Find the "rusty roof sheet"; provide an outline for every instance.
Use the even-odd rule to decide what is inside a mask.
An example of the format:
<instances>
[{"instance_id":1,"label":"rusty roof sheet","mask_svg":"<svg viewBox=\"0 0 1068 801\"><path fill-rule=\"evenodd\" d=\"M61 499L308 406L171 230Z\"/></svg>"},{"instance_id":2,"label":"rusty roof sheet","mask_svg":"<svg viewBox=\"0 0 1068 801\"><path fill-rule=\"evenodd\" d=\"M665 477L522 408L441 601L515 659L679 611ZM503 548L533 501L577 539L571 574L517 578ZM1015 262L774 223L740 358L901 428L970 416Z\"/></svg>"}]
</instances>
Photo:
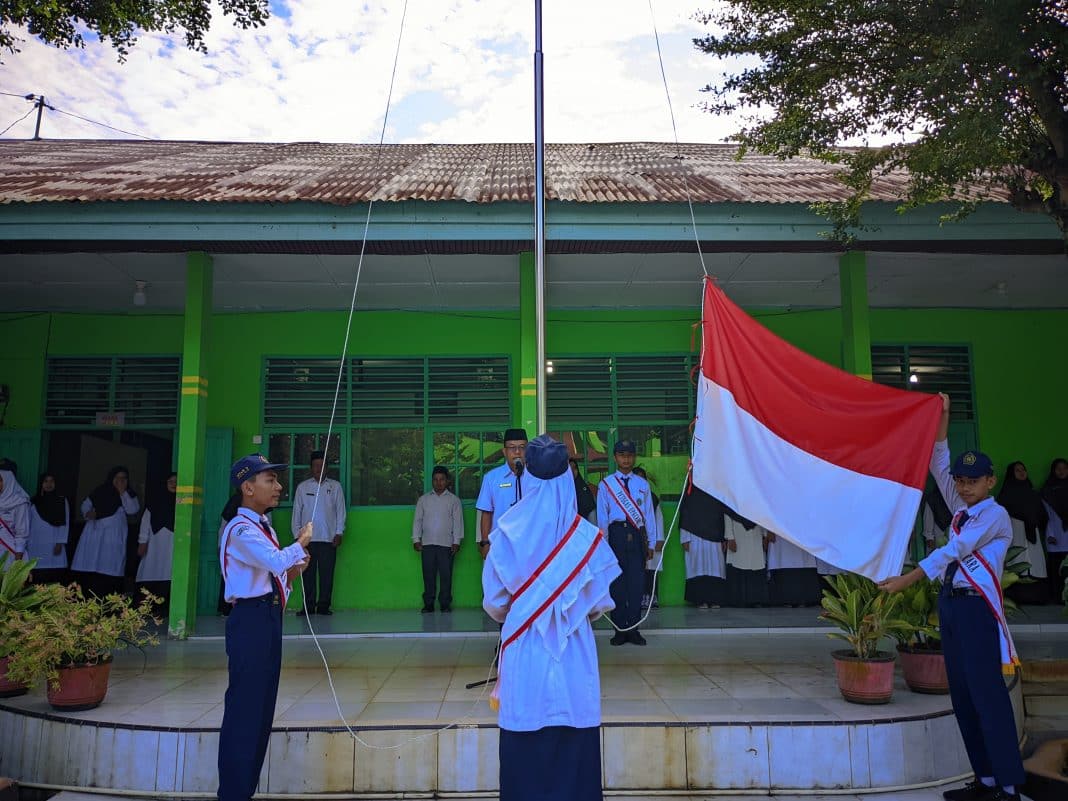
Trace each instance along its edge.
<instances>
[{"instance_id":1,"label":"rusty roof sheet","mask_svg":"<svg viewBox=\"0 0 1068 801\"><path fill-rule=\"evenodd\" d=\"M0 141L0 203L66 201L318 202L343 205L372 201L463 201L481 203L534 200L534 148L532 144L406 144L396 145L100 140ZM600 144L550 144L546 146L546 199L590 203L654 203L693 202L804 203L844 199L848 191L835 178L836 167L808 158L781 159L752 153L739 160L733 145L631 142ZM897 202L905 195L907 175L895 174L876 181L871 199Z\"/></svg>"}]
</instances>

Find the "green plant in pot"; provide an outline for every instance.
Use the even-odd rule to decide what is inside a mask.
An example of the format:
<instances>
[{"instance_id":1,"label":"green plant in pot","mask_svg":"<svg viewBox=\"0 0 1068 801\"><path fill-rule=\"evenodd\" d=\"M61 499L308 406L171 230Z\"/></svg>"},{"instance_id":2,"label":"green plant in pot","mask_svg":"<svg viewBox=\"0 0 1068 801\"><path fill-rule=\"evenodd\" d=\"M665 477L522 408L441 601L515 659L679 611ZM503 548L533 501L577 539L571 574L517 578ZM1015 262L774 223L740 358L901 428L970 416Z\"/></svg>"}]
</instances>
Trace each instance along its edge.
<instances>
[{"instance_id":1,"label":"green plant in pot","mask_svg":"<svg viewBox=\"0 0 1068 801\"><path fill-rule=\"evenodd\" d=\"M884 594L867 578L850 573L826 577L828 586L823 592L821 617L837 626L841 631L827 635L848 642L851 648L833 652L840 691L847 701L864 704L880 704L889 702L892 694L894 673L894 653L878 650L881 640L909 631L909 624L900 618L900 596Z\"/></svg>"},{"instance_id":2,"label":"green plant in pot","mask_svg":"<svg viewBox=\"0 0 1068 801\"><path fill-rule=\"evenodd\" d=\"M28 583L35 561L17 560L5 555L0 561L0 697L12 697L26 693L29 688L25 683L9 680L7 667L11 657L19 648L17 630L12 624L20 612L30 613L45 602L52 592L46 587L36 587Z\"/></svg>"},{"instance_id":3,"label":"green plant in pot","mask_svg":"<svg viewBox=\"0 0 1068 801\"><path fill-rule=\"evenodd\" d=\"M158 637L151 627L161 623L152 610L161 600L146 591L138 604L118 594L85 597L80 588L53 586L50 597L32 612L19 612L12 616L10 624L19 646L8 662L9 678L33 686L43 679L47 681L48 701L54 707L69 710L91 709L100 704L106 695L113 652L120 647L141 647L158 644Z\"/></svg>"},{"instance_id":4,"label":"green plant in pot","mask_svg":"<svg viewBox=\"0 0 1068 801\"><path fill-rule=\"evenodd\" d=\"M938 597L941 587L941 582L924 579L900 592L900 617L909 627L894 634L905 680L909 688L917 693L940 694L948 693L948 682L941 645L938 610Z\"/></svg>"}]
</instances>

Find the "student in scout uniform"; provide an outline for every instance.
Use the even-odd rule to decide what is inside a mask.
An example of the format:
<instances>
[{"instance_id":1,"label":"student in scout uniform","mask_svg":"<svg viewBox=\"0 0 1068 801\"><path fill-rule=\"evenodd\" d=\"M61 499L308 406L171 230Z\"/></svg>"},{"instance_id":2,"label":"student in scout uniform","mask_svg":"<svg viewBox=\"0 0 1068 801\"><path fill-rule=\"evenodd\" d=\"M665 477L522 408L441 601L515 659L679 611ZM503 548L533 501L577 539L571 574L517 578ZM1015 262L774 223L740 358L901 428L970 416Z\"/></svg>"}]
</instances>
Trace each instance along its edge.
<instances>
[{"instance_id":1,"label":"student in scout uniform","mask_svg":"<svg viewBox=\"0 0 1068 801\"><path fill-rule=\"evenodd\" d=\"M30 514L31 502L28 495L18 482L14 473L7 469L0 469L0 562L10 558L20 560L24 558L30 531Z\"/></svg>"},{"instance_id":2,"label":"student in scout uniform","mask_svg":"<svg viewBox=\"0 0 1068 801\"><path fill-rule=\"evenodd\" d=\"M611 591L615 607L610 617L617 629L626 629L636 625L640 618L646 560L652 556L651 544L656 542L659 536L656 526L651 489L646 481L632 472L636 457L636 445L631 440L621 440L615 444L614 455L618 470L601 481L597 495L597 518L603 529L607 531L609 543L618 560L622 573L612 584ZM624 632L617 631L610 641L611 645L617 646L628 642L639 645L646 645L646 639L635 628Z\"/></svg>"},{"instance_id":3,"label":"student in scout uniform","mask_svg":"<svg viewBox=\"0 0 1068 801\"><path fill-rule=\"evenodd\" d=\"M265 512L278 504L282 487L276 478L289 465L273 464L260 454L252 454L237 461L231 468L231 483L239 490L242 505L224 530L220 547L220 560L225 587L225 600L233 606L226 623L226 645L229 679L219 740L219 801L248 801L255 791L266 752L274 715L281 665L282 615L294 579L308 564L307 546L313 535L311 523L305 525L292 545L282 548Z\"/></svg>"},{"instance_id":4,"label":"student in scout uniform","mask_svg":"<svg viewBox=\"0 0 1068 801\"><path fill-rule=\"evenodd\" d=\"M602 801L600 737L601 705L597 651L591 621L613 607L608 585L620 573L617 561L597 527L577 514L574 479L568 470L568 452L564 445L543 434L531 442L527 452L527 469L537 480L527 487L523 500L496 521L482 577L485 612L503 625L498 677L490 704L499 710L499 775L500 801Z\"/></svg>"},{"instance_id":5,"label":"student in scout uniform","mask_svg":"<svg viewBox=\"0 0 1068 801\"><path fill-rule=\"evenodd\" d=\"M954 510L948 544L932 552L912 572L885 580L878 586L888 592L897 592L926 577L943 582L939 603L940 629L952 704L975 777L964 787L943 792L946 801L1018 801L1017 789L1026 779L1017 742L1013 711L1002 673L1012 673L1019 663L1005 619L999 581L1013 533L1008 513L989 495L996 482L993 465L986 454L966 450L951 466L947 439L950 399L943 393L943 413L931 459L931 470L949 507Z\"/></svg>"},{"instance_id":6,"label":"student in scout uniform","mask_svg":"<svg viewBox=\"0 0 1068 801\"><path fill-rule=\"evenodd\" d=\"M326 476L325 451L314 451L310 457L311 477L300 483L295 490L291 525L294 538L307 523L313 523L313 538L309 546L310 562L302 578L307 614L331 615L333 581L338 549L342 541L346 525L347 507L341 483ZM306 612L302 608L297 614L302 617ZM312 520L313 509L316 516Z\"/></svg>"},{"instance_id":7,"label":"student in scout uniform","mask_svg":"<svg viewBox=\"0 0 1068 801\"><path fill-rule=\"evenodd\" d=\"M522 484L525 465L525 452L528 440L526 431L521 428L512 428L505 431L503 447L504 453L504 463L490 471L484 476L475 508L482 513L479 523L479 551L485 560L489 543L489 535L499 517L522 498Z\"/></svg>"},{"instance_id":8,"label":"student in scout uniform","mask_svg":"<svg viewBox=\"0 0 1068 801\"><path fill-rule=\"evenodd\" d=\"M650 543L652 554L647 560L645 566L644 586L641 606L643 610L651 606L656 609L659 605L658 600L659 582L660 578L657 574L662 570L662 563L661 556L665 543L664 517L659 498L656 493L652 491L651 495L654 509L656 534L655 541L651 538ZM649 478L643 467L635 467L633 472L648 482Z\"/></svg>"}]
</instances>

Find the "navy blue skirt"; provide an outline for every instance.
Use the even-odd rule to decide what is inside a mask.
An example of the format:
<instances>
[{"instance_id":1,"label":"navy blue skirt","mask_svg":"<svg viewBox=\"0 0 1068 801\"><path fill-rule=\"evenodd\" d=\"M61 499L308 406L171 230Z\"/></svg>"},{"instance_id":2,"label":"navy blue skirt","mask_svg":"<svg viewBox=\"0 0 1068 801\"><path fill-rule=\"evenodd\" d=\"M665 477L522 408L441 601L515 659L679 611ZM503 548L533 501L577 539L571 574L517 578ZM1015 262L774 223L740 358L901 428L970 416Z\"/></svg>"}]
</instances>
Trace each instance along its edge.
<instances>
[{"instance_id":1,"label":"navy blue skirt","mask_svg":"<svg viewBox=\"0 0 1068 801\"><path fill-rule=\"evenodd\" d=\"M553 726L534 731L520 731L500 730L499 762L500 766L500 801L602 801L600 738L600 727L580 728Z\"/></svg>"}]
</instances>

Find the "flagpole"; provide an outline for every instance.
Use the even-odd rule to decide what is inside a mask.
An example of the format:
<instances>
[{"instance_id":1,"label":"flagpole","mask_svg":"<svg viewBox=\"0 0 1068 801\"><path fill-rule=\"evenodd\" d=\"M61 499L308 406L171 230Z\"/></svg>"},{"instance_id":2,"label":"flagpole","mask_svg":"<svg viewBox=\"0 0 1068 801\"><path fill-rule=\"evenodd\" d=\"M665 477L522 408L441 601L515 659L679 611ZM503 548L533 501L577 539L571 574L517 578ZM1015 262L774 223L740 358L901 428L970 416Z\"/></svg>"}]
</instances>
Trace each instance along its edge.
<instances>
[{"instance_id":1,"label":"flagpole","mask_svg":"<svg viewBox=\"0 0 1068 801\"><path fill-rule=\"evenodd\" d=\"M542 0L535 0L534 98L535 102L535 267L536 385L536 435L546 432L546 383L545 322L545 228L544 163L544 105L542 37Z\"/></svg>"}]
</instances>

